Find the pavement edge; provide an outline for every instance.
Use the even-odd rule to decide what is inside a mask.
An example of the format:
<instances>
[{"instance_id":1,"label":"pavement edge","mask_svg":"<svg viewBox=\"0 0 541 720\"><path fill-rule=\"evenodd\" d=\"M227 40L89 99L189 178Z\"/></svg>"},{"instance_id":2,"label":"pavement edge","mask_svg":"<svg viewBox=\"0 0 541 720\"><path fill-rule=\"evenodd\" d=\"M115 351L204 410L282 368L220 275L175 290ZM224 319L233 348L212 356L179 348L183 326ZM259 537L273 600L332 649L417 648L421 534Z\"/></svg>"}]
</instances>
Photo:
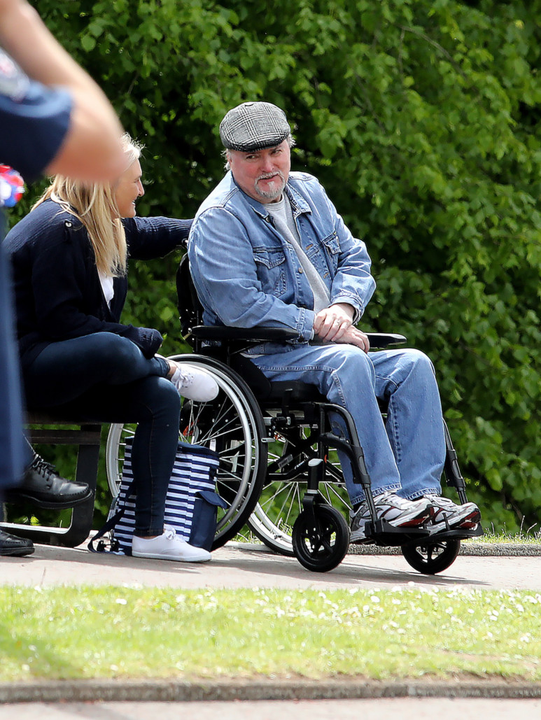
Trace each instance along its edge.
<instances>
[{"instance_id":1,"label":"pavement edge","mask_svg":"<svg viewBox=\"0 0 541 720\"><path fill-rule=\"evenodd\" d=\"M69 681L70 680L29 683L0 683L0 704L27 703L92 702L168 702L219 701L368 699L405 697L418 698L541 699L541 684L498 681L396 681L388 682L353 680L314 681L310 680L256 681L195 681L161 680L129 681L107 680Z\"/></svg>"}]
</instances>

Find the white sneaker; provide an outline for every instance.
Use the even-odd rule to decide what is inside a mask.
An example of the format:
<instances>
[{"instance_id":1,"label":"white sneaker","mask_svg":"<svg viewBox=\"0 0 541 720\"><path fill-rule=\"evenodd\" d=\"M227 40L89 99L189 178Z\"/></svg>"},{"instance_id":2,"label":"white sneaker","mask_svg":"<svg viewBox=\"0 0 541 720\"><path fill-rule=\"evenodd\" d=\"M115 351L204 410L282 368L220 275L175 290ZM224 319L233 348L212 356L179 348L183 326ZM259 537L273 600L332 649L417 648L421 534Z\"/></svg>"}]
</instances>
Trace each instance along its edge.
<instances>
[{"instance_id":1,"label":"white sneaker","mask_svg":"<svg viewBox=\"0 0 541 720\"><path fill-rule=\"evenodd\" d=\"M219 392L219 388L216 382L207 372L197 369L192 366L188 369L183 369L179 363L178 366L170 380L172 381L182 397L200 402L209 402L216 398Z\"/></svg>"},{"instance_id":2,"label":"white sneaker","mask_svg":"<svg viewBox=\"0 0 541 720\"><path fill-rule=\"evenodd\" d=\"M374 498L377 519L384 519L394 527L407 528L418 527L431 517L431 501L427 498L422 498L412 501L403 498L393 493L387 492ZM350 542L357 542L366 539L365 525L372 520L368 505L365 501L355 513L351 514L351 531Z\"/></svg>"},{"instance_id":3,"label":"white sneaker","mask_svg":"<svg viewBox=\"0 0 541 720\"><path fill-rule=\"evenodd\" d=\"M433 515L431 523L427 527L431 534L452 529L473 529L480 522L481 514L477 505L471 501L462 505L455 504L452 500L441 496L430 495L425 497L430 501L433 508Z\"/></svg>"},{"instance_id":4,"label":"white sneaker","mask_svg":"<svg viewBox=\"0 0 541 720\"><path fill-rule=\"evenodd\" d=\"M133 557L173 560L183 562L205 562L211 560L211 553L204 549L192 546L177 535L175 529L168 525L164 525L164 533L154 538L142 538L134 535L132 541L132 553Z\"/></svg>"}]
</instances>

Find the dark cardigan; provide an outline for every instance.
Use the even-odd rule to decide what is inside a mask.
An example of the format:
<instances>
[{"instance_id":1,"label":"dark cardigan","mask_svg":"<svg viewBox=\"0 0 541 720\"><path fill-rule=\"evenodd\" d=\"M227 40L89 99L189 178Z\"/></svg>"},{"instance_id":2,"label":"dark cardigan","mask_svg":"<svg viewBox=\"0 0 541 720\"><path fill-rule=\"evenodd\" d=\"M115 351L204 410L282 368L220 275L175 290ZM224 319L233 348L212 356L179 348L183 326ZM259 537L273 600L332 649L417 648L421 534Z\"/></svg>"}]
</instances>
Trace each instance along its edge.
<instances>
[{"instance_id":1,"label":"dark cardigan","mask_svg":"<svg viewBox=\"0 0 541 720\"><path fill-rule=\"evenodd\" d=\"M47 200L21 220L6 236L4 246L12 261L17 320L17 331L23 372L48 344L100 332L111 332L128 338L138 345L147 357L151 357L159 347L161 336L156 330L120 324L120 316L125 302L128 284L126 277L114 278L114 296L109 309L104 297L96 266L94 253L86 230L78 220L52 200ZM143 218L136 217L123 220L130 258L147 259L162 257L181 244L188 236L191 220L179 220L165 217Z\"/></svg>"}]
</instances>

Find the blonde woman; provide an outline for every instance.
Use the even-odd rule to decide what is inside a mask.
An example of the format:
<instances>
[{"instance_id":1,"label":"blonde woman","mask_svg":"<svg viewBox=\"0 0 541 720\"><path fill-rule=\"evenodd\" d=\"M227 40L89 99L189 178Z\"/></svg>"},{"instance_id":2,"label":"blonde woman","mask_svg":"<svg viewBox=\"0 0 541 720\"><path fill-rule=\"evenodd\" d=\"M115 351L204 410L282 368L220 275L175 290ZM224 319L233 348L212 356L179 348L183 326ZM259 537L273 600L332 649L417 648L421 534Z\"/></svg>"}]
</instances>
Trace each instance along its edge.
<instances>
[{"instance_id":1,"label":"blonde woman","mask_svg":"<svg viewBox=\"0 0 541 720\"><path fill-rule=\"evenodd\" d=\"M180 394L193 399L210 400L218 393L217 385L207 374L183 373L181 367L157 354L163 339L156 329L120 324L120 317L127 293L127 258L149 259L163 256L184 242L192 221L160 217L136 218L136 200L145 193L141 182L140 146L124 135L125 170L116 182L89 184L58 175L28 215L9 232L4 243L13 263L19 347L27 404L34 408L46 408L60 405L82 417L111 422L138 423L133 445L133 470L137 496L133 556L198 562L210 559L210 554L181 540L163 524L165 497L178 443Z\"/></svg>"}]
</instances>

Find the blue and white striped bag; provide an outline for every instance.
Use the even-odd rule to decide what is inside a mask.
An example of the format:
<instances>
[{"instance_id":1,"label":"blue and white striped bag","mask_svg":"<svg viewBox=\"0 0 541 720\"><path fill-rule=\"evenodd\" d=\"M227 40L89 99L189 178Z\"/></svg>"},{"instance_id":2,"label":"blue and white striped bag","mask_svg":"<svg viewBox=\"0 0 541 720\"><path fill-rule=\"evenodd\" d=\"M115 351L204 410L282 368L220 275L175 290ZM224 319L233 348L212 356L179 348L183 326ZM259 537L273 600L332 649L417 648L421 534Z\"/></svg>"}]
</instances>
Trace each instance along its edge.
<instances>
[{"instance_id":1,"label":"blue and white striped bag","mask_svg":"<svg viewBox=\"0 0 541 720\"><path fill-rule=\"evenodd\" d=\"M216 492L216 475L219 464L218 454L206 447L179 442L175 461L166 497L164 523L174 527L178 535L194 546L203 547L210 552L216 529L217 507L227 508L227 504ZM110 547L113 552L131 555L132 538L135 526L135 494L133 490L133 475L131 457L132 443L130 439L126 443L120 490L111 507L107 522L91 541L89 549L94 550L93 543L110 531ZM106 548L102 541L98 546L97 552Z\"/></svg>"}]
</instances>

